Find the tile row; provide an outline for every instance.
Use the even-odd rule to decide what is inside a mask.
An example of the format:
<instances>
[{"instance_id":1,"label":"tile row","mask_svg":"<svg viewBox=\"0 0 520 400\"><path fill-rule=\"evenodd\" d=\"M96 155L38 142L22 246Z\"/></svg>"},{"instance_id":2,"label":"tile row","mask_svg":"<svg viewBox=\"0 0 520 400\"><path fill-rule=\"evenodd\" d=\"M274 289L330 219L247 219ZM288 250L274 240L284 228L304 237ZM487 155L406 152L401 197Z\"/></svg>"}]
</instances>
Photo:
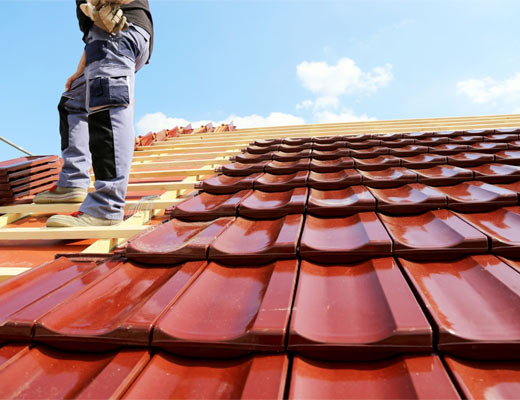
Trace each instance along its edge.
<instances>
[{"instance_id":1,"label":"tile row","mask_svg":"<svg viewBox=\"0 0 520 400\"><path fill-rule=\"evenodd\" d=\"M507 151L516 151L520 149L520 140L503 143L489 141L466 144L448 143L435 146L430 146L415 144L408 144L402 141L398 143L406 145L390 147L385 143L372 143L378 141L368 140L370 141L349 144L349 147L345 147L345 142L339 142L328 145L313 145L309 144L293 146L287 145L278 145L266 147L251 146L242 150L242 154L233 157L232 160L247 163L257 162L271 159L281 161L290 161L305 158L309 158L325 160L332 158L351 156L359 159L372 158L382 155L390 155L404 157L410 157L422 154L429 154L443 156L447 156L465 152L474 152L486 154L492 154Z\"/></svg>"},{"instance_id":2,"label":"tile row","mask_svg":"<svg viewBox=\"0 0 520 400\"><path fill-rule=\"evenodd\" d=\"M152 268L116 258L99 263L62 258L0 284L0 344L32 340L66 350L101 352L124 347L153 347L176 355L205 358L232 358L251 353L278 353L286 351L319 360L376 360L398 355L439 352L453 356L479 360L520 360L520 262L487 254L464 257L450 262L415 261L385 257L353 264L326 265L307 261L284 260L254 267L244 263L232 267L212 262L196 262Z\"/></svg>"},{"instance_id":3,"label":"tile row","mask_svg":"<svg viewBox=\"0 0 520 400\"><path fill-rule=\"evenodd\" d=\"M490 184L480 181L470 181L451 186L432 187L419 183L405 184L396 188L384 188L380 189L357 185L335 190L322 190L313 188L299 187L283 191L273 192L246 189L230 194L215 194L204 192L196 193L179 203L167 209L166 214L184 221L207 221L222 217L231 217L238 216L254 219L266 219L279 218L287 215L307 212L315 216L332 217L346 216L363 211L378 211L388 214L412 214L442 208L463 212L482 212L492 210L500 207L518 205L520 190L520 181L510 184Z\"/></svg>"},{"instance_id":4,"label":"tile row","mask_svg":"<svg viewBox=\"0 0 520 400\"><path fill-rule=\"evenodd\" d=\"M412 259L432 259L453 258L467 254L487 253L488 249L496 254L518 256L520 249L520 206L511 206L485 212L468 214L439 209L416 215L402 215L394 216L371 211L358 213L345 217L333 217L327 218L310 214L290 214L280 218L256 220L240 217L223 217L213 221L187 222L173 219L133 237L127 242L125 254L130 259L143 263L161 264L206 259L228 264L245 263L255 265L282 259L298 257L314 261L328 263L342 262L347 263L372 257L403 256Z\"/></svg>"},{"instance_id":5,"label":"tile row","mask_svg":"<svg viewBox=\"0 0 520 400\"><path fill-rule=\"evenodd\" d=\"M462 168L450 165L439 165L424 169L410 169L402 167L387 168L383 170L367 171L351 168L347 168L334 172L319 172L304 170L295 171L283 169L279 169L276 174L271 172L255 173L245 176L230 176L223 174L216 175L197 183L195 188L214 194L229 194L248 189L256 189L268 192L276 192L285 191L299 187L308 187L324 190L335 190L361 184L373 188L392 188L411 183L420 183L432 186L447 186L473 180L477 180L489 183L513 183L520 180L520 166L493 163L479 166Z\"/></svg>"},{"instance_id":6,"label":"tile row","mask_svg":"<svg viewBox=\"0 0 520 400\"><path fill-rule=\"evenodd\" d=\"M374 171L383 170L390 167L406 167L414 169L423 169L445 164L460 167L476 167L485 164L495 163L511 165L520 165L520 150L503 150L493 154L474 152L459 152L446 156L428 153L407 157L399 157L387 154L377 155L369 154L365 157L343 155L339 152L314 152L300 158L299 154L281 157L274 154L275 159L267 158L260 160L248 157L247 162L240 162L236 156L233 163L217 167L215 172L221 172L229 176L244 176L259 172L267 172L276 174L310 170L316 172L336 172L346 168L354 168L365 171Z\"/></svg>"},{"instance_id":7,"label":"tile row","mask_svg":"<svg viewBox=\"0 0 520 400\"><path fill-rule=\"evenodd\" d=\"M172 356L166 353L132 349L98 355L79 353L66 353L43 346L31 348L17 345L7 345L0 348L0 398L39 398L44 393L56 398L140 398L144 399L173 398L183 399L202 398L236 399L240 398L299 399L303 398L324 399L340 398L346 399L401 398L413 399L436 398L450 399L471 398L484 398L491 394L495 398L512 399L517 397L520 365L509 362L475 362L444 356L444 364L438 355L432 354L401 357L375 362L351 363L328 363L295 356L291 364L287 355L259 355L231 360L197 360Z\"/></svg>"},{"instance_id":8,"label":"tile row","mask_svg":"<svg viewBox=\"0 0 520 400\"><path fill-rule=\"evenodd\" d=\"M502 141L515 140L520 133L520 128L490 128L486 129L454 130L404 133L370 134L344 135L325 136L275 139L268 139L256 140L250 144L262 147L268 147L274 145L300 145L308 143L319 144L332 144L338 142L358 143L368 140L376 140L385 143L401 139L412 140L429 140L434 142L446 138L451 140L466 136L477 138L486 136L490 136L495 141ZM476 140L474 141L481 141L484 139Z\"/></svg>"}]
</instances>

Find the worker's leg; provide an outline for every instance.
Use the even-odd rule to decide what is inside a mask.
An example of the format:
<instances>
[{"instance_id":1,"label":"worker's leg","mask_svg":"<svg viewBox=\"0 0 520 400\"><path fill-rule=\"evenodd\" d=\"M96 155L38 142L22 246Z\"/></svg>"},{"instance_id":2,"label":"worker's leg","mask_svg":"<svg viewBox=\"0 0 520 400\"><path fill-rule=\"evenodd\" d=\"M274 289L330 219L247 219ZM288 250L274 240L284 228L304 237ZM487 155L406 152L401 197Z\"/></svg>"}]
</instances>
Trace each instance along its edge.
<instances>
[{"instance_id":1,"label":"worker's leg","mask_svg":"<svg viewBox=\"0 0 520 400\"><path fill-rule=\"evenodd\" d=\"M91 182L89 171L91 167L91 157L89 149L89 138L88 131L87 110L85 106L86 93L86 84L84 75L80 75L72 84L67 92L63 93L58 106L59 113L62 157L64 162L56 187L37 194L34 198L34 203L82 202L85 198Z\"/></svg>"},{"instance_id":2,"label":"worker's leg","mask_svg":"<svg viewBox=\"0 0 520 400\"><path fill-rule=\"evenodd\" d=\"M95 191L88 194L79 211L95 217L116 220L122 220L134 144L133 109L131 104L134 94L134 84L135 72L141 68L148 59L148 44L149 36L143 29L131 25L129 29L116 35L108 34L95 26L91 28L86 47L86 63L85 74L87 82L86 101L89 112L88 117L89 148L92 155L92 164L95 176Z\"/></svg>"},{"instance_id":3,"label":"worker's leg","mask_svg":"<svg viewBox=\"0 0 520 400\"><path fill-rule=\"evenodd\" d=\"M87 111L85 105L85 95L86 89L85 76L82 75L73 82L69 91L65 92L62 96L58 106L60 122L61 148L64 162L57 185L60 187L74 187L87 189L90 185L91 181L89 174L89 170L91 167L91 157L89 149L89 139L88 134Z\"/></svg>"}]
</instances>

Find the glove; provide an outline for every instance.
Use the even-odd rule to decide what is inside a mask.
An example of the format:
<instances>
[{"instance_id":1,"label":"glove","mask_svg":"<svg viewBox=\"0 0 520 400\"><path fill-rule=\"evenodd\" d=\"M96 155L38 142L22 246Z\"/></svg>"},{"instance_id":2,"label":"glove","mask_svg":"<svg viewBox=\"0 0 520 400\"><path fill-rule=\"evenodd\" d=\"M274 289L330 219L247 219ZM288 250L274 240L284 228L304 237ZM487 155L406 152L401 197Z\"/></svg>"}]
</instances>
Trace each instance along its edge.
<instances>
[{"instance_id":1,"label":"glove","mask_svg":"<svg viewBox=\"0 0 520 400\"><path fill-rule=\"evenodd\" d=\"M108 3L103 5L101 3L102 0L87 0L87 3L81 4L80 7L83 13L93 21L95 25L107 32L112 34L116 34L122 30L126 30L128 27L128 23L126 18L123 14L123 12L118 4L112 4Z\"/></svg>"},{"instance_id":2,"label":"glove","mask_svg":"<svg viewBox=\"0 0 520 400\"><path fill-rule=\"evenodd\" d=\"M96 0L101 4L113 3L114 4L128 4L134 1L135 0Z\"/></svg>"}]
</instances>

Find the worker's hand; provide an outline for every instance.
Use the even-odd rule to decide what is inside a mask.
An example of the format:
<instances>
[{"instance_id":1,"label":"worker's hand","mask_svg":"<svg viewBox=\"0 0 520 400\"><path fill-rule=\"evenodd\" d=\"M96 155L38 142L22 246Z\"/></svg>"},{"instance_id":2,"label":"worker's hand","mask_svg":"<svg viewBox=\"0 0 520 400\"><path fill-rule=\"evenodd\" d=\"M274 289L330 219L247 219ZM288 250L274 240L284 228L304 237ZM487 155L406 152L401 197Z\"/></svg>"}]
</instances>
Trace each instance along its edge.
<instances>
[{"instance_id":1,"label":"worker's hand","mask_svg":"<svg viewBox=\"0 0 520 400\"><path fill-rule=\"evenodd\" d=\"M77 71L71 76L67 79L65 86L66 91L69 91L71 87L73 82L78 78L79 78L84 71L86 62L86 55L84 51L78 64Z\"/></svg>"},{"instance_id":2,"label":"worker's hand","mask_svg":"<svg viewBox=\"0 0 520 400\"><path fill-rule=\"evenodd\" d=\"M81 74L75 73L67 79L65 86L65 90L68 91L69 91L72 84Z\"/></svg>"},{"instance_id":3,"label":"worker's hand","mask_svg":"<svg viewBox=\"0 0 520 400\"><path fill-rule=\"evenodd\" d=\"M123 14L123 12L120 8L119 4L108 4L101 5L101 0L88 0L87 3L81 4L80 8L84 14L90 18L94 23L97 26L109 33L115 34L128 28L128 23L126 18Z\"/></svg>"}]
</instances>

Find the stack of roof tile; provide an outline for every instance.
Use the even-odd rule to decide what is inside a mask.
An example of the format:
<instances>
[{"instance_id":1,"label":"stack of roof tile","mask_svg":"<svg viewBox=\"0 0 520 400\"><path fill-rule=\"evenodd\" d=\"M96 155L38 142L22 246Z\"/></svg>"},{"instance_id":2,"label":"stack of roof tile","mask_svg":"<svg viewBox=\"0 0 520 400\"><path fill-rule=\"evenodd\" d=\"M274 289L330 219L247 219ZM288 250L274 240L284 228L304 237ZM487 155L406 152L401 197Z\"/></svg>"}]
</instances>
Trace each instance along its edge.
<instances>
[{"instance_id":1,"label":"stack of roof tile","mask_svg":"<svg viewBox=\"0 0 520 400\"><path fill-rule=\"evenodd\" d=\"M217 175L202 182L201 191L170 210L172 219L129 240L123 255L105 259L64 257L14 278L0 285L0 374L0 397L34 397L51 386L56 397L207 398L484 398L516 398L520 392L520 183L518 146L520 129L347 136L257 141Z\"/></svg>"},{"instance_id":2,"label":"stack of roof tile","mask_svg":"<svg viewBox=\"0 0 520 400\"><path fill-rule=\"evenodd\" d=\"M62 164L62 160L57 156L32 156L28 157L22 157L2 162L0 162L0 205L4 205L19 202L30 202L33 195L52 187L57 180Z\"/></svg>"}]
</instances>

